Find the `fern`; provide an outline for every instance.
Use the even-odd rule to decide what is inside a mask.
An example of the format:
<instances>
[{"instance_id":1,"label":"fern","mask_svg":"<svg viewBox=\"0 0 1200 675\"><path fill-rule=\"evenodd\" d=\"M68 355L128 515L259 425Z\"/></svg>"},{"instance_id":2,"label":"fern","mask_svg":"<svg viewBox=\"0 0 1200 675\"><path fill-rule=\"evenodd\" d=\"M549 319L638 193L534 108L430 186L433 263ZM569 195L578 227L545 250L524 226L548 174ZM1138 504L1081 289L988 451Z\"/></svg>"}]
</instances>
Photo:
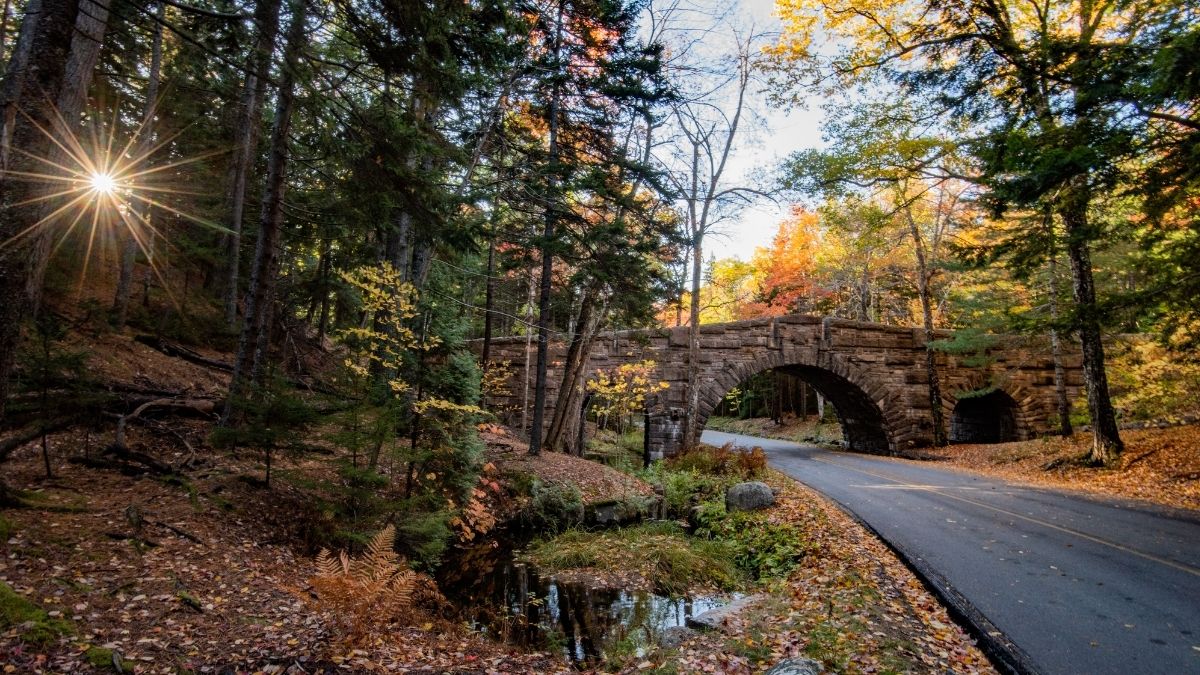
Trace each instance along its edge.
<instances>
[{"instance_id":1,"label":"fern","mask_svg":"<svg viewBox=\"0 0 1200 675\"><path fill-rule=\"evenodd\" d=\"M309 599L310 605L323 616L336 642L348 650L360 645L376 631L391 625L413 623L427 614L427 610L445 605L445 601L431 578L411 570L394 549L396 536L395 527L389 525L374 536L361 557L355 559L343 550L336 557L328 550L322 549L315 558L316 574L309 580L316 596Z\"/></svg>"}]
</instances>

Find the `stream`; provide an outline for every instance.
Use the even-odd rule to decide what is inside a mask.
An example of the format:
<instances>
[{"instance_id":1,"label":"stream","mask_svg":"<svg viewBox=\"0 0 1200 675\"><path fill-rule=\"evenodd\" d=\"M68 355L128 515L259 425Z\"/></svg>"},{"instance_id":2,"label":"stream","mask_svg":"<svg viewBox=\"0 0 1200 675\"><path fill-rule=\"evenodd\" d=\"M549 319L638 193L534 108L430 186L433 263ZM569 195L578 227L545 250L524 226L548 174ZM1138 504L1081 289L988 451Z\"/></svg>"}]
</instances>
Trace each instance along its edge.
<instances>
[{"instance_id":1,"label":"stream","mask_svg":"<svg viewBox=\"0 0 1200 675\"><path fill-rule=\"evenodd\" d=\"M729 603L730 596L697 596L689 598L670 598L646 591L602 587L575 581L564 581L539 573L535 566L517 560L515 551L492 540L461 550L458 556L439 570L438 582L446 597L456 604L475 629L499 640L527 649L558 651L578 667L591 667L603 661L606 653L615 648L640 656L658 641L668 628L684 626L687 618Z\"/></svg>"}]
</instances>

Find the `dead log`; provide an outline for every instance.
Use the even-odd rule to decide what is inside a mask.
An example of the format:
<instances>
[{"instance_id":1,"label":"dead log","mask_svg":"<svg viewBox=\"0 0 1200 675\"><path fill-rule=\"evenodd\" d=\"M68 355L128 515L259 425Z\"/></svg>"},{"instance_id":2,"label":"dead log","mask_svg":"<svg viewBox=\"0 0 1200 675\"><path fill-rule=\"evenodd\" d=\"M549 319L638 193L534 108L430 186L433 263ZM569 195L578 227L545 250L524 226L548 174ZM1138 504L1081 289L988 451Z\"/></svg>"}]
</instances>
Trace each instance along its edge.
<instances>
[{"instance_id":1,"label":"dead log","mask_svg":"<svg viewBox=\"0 0 1200 675\"><path fill-rule=\"evenodd\" d=\"M14 434L0 441L0 461L4 460L13 450L46 434L56 432L69 426L76 421L76 416L72 415L43 423L36 423L19 430Z\"/></svg>"},{"instance_id":2,"label":"dead log","mask_svg":"<svg viewBox=\"0 0 1200 675\"><path fill-rule=\"evenodd\" d=\"M182 359L195 364L228 372L233 372L233 365L222 361L205 357L198 353L181 345L167 342L158 337L147 335L139 335L134 338L136 342L146 345L168 356Z\"/></svg>"},{"instance_id":3,"label":"dead log","mask_svg":"<svg viewBox=\"0 0 1200 675\"><path fill-rule=\"evenodd\" d=\"M198 414L206 416L212 416L216 409L216 401L209 399L187 399L161 398L145 402L140 405L130 414L120 416L117 423L115 445L126 450L125 433L128 422L138 418L146 411L155 408L165 408L189 410Z\"/></svg>"}]
</instances>

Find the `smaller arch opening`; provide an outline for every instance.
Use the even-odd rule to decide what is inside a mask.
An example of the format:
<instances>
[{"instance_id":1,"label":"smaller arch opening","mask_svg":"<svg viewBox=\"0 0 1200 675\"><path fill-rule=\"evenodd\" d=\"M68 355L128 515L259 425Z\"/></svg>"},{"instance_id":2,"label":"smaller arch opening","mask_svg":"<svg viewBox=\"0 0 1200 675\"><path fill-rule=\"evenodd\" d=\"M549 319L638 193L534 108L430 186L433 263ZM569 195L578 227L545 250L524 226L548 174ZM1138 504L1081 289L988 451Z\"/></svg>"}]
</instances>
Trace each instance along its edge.
<instances>
[{"instance_id":1,"label":"smaller arch opening","mask_svg":"<svg viewBox=\"0 0 1200 675\"><path fill-rule=\"evenodd\" d=\"M1016 403L1010 396L1002 391L997 390L984 395L960 398L955 404L951 419L950 443L998 443L1018 440L1016 430Z\"/></svg>"}]
</instances>

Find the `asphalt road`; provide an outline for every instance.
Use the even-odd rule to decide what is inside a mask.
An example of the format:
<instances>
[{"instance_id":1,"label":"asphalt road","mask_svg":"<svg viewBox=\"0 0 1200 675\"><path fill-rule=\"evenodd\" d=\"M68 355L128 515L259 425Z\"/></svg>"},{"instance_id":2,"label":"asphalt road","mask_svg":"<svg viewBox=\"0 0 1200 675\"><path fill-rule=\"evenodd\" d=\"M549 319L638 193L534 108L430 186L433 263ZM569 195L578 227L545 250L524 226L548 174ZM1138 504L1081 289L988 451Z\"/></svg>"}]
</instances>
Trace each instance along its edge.
<instances>
[{"instance_id":1,"label":"asphalt road","mask_svg":"<svg viewBox=\"0 0 1200 675\"><path fill-rule=\"evenodd\" d=\"M703 441L713 444L761 445L773 466L840 503L902 553L972 621L1006 650L1019 669L1050 674L1200 674L1200 515L1156 508L1128 501L1089 498L1065 492L1025 487L921 463L834 451L782 441L705 431Z\"/></svg>"}]
</instances>

